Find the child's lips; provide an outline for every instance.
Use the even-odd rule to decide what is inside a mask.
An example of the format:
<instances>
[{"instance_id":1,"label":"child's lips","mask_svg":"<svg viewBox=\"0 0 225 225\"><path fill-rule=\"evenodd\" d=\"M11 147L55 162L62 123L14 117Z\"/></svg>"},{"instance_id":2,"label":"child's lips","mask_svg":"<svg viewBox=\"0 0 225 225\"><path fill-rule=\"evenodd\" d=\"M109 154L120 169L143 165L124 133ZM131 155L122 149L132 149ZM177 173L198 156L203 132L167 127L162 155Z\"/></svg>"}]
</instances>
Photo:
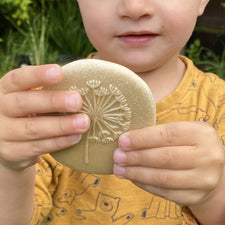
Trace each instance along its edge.
<instances>
[{"instance_id":1,"label":"child's lips","mask_svg":"<svg viewBox=\"0 0 225 225\"><path fill-rule=\"evenodd\" d=\"M129 32L123 33L117 36L117 38L125 44L129 46L144 46L146 45L158 36L157 34L143 31L137 32L131 32L133 31Z\"/></svg>"}]
</instances>

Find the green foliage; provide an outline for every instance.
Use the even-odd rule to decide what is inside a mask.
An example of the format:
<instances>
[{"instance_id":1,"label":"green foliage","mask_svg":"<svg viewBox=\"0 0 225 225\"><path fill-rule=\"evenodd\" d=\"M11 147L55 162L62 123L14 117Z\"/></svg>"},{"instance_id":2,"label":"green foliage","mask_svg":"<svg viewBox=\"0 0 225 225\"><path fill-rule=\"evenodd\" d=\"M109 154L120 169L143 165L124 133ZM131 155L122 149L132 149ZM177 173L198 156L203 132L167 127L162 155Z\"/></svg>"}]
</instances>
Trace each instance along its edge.
<instances>
[{"instance_id":1,"label":"green foliage","mask_svg":"<svg viewBox=\"0 0 225 225\"><path fill-rule=\"evenodd\" d=\"M90 43L85 33L77 3L74 1L69 0L65 0L64 4L61 3L61 0L56 0L56 7L51 7L48 12L49 18L49 26L48 30L50 37L50 41L56 50L57 48L60 53L64 53L71 54L78 56L85 57L92 51L93 51L93 47Z\"/></svg>"},{"instance_id":2,"label":"green foliage","mask_svg":"<svg viewBox=\"0 0 225 225\"><path fill-rule=\"evenodd\" d=\"M21 23L29 18L29 7L32 1L30 0L1 0L0 5L0 12L4 15L10 19L12 19L16 20L17 24L20 25L21 25Z\"/></svg>"},{"instance_id":3,"label":"green foliage","mask_svg":"<svg viewBox=\"0 0 225 225\"><path fill-rule=\"evenodd\" d=\"M48 54L50 47L48 42L49 40L49 36L47 31L48 23L48 19L46 15L45 8L45 0L41 0L41 10L36 13L28 18L24 23L23 26L20 26L12 20L10 20L12 25L13 25L22 38L22 40L20 50L20 54L23 55L29 56L30 60L31 65L39 65L51 62L50 57L51 59L52 55L56 55L53 50L53 54Z\"/></svg>"},{"instance_id":4,"label":"green foliage","mask_svg":"<svg viewBox=\"0 0 225 225\"><path fill-rule=\"evenodd\" d=\"M221 5L224 9L225 7L225 2L222 2Z\"/></svg>"},{"instance_id":5,"label":"green foliage","mask_svg":"<svg viewBox=\"0 0 225 225\"><path fill-rule=\"evenodd\" d=\"M17 53L16 54L17 48L15 40L15 37L12 32L13 31L10 31L7 36L8 36L8 40L4 52L2 48L0 51L0 77L2 76L10 70L16 66L15 64Z\"/></svg>"},{"instance_id":6,"label":"green foliage","mask_svg":"<svg viewBox=\"0 0 225 225\"><path fill-rule=\"evenodd\" d=\"M195 39L193 43L191 43L189 47L186 49L186 53L187 57L191 59L197 66L201 60L201 56L203 48L201 45L201 43L200 39Z\"/></svg>"},{"instance_id":7,"label":"green foliage","mask_svg":"<svg viewBox=\"0 0 225 225\"><path fill-rule=\"evenodd\" d=\"M0 25L1 25L8 21L7 26L3 25L3 31L0 38L0 76L19 65L18 61L21 57L29 58L29 62L33 65L52 63L57 63L58 62L63 64L68 62L66 58L59 62L59 54L71 54L74 60L75 56L86 57L94 49L86 36L77 4L75 0L38 0L16 1L4 0L4 3L8 2L4 7L0 7L0 11L10 12L2 9L9 6L24 2L32 2L27 5L27 17L23 20L21 24L9 14L5 13L4 18L8 20L3 21L0 16ZM0 6L3 5L1 0Z\"/></svg>"},{"instance_id":8,"label":"green foliage","mask_svg":"<svg viewBox=\"0 0 225 225\"><path fill-rule=\"evenodd\" d=\"M211 72L216 74L222 78L223 79L225 79L225 43L222 45L224 46L221 54L215 54L212 50L201 45L201 41L198 39L197 39L186 49L186 53L187 57L191 59L195 64L197 66L204 70L206 72Z\"/></svg>"},{"instance_id":9,"label":"green foliage","mask_svg":"<svg viewBox=\"0 0 225 225\"><path fill-rule=\"evenodd\" d=\"M205 71L212 72L218 75L223 79L225 79L225 47L221 55L217 55L213 52L210 50L208 50L208 54L207 55L208 57L204 60L203 60L198 64L200 65L204 65L204 67Z\"/></svg>"},{"instance_id":10,"label":"green foliage","mask_svg":"<svg viewBox=\"0 0 225 225\"><path fill-rule=\"evenodd\" d=\"M10 24L12 22L16 24L17 26L21 26L25 21L29 19L30 8L32 1L33 0L0 0L0 27L1 31L0 38L0 43L3 43L7 41L5 36L6 32L8 35L9 30L12 29L12 25Z\"/></svg>"}]
</instances>

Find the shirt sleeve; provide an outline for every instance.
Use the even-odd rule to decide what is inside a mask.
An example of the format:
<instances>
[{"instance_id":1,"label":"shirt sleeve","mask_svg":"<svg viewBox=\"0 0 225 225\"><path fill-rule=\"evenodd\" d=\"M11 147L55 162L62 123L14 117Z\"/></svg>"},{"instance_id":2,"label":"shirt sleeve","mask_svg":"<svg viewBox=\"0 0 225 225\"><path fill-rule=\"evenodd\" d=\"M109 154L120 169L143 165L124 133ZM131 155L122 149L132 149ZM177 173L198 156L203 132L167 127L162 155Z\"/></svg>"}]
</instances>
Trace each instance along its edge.
<instances>
[{"instance_id":1,"label":"shirt sleeve","mask_svg":"<svg viewBox=\"0 0 225 225\"><path fill-rule=\"evenodd\" d=\"M209 113L209 118L213 117L211 125L214 127L218 134L221 139L222 143L224 146L224 151L225 149L225 95L224 91L225 83L224 81L216 77L212 74L205 74L210 78L208 83L207 84L208 86L212 86L211 85L210 83L214 82L214 87L211 91L215 94L214 99L209 97L213 94L209 92L208 97L209 95L208 99L210 100L214 107L213 108L214 111L211 110L211 113ZM183 207L182 210L183 225L199 225L199 224L195 218L191 211L188 207Z\"/></svg>"},{"instance_id":2,"label":"shirt sleeve","mask_svg":"<svg viewBox=\"0 0 225 225\"><path fill-rule=\"evenodd\" d=\"M33 217L29 225L37 225L41 224L44 220L48 219L47 217L49 214L53 206L52 195L54 194L56 187L58 183L59 175L61 174L63 167L63 165L54 160L48 153L47 155L45 155L41 156L39 163L36 164L36 169L35 190L35 205Z\"/></svg>"}]
</instances>

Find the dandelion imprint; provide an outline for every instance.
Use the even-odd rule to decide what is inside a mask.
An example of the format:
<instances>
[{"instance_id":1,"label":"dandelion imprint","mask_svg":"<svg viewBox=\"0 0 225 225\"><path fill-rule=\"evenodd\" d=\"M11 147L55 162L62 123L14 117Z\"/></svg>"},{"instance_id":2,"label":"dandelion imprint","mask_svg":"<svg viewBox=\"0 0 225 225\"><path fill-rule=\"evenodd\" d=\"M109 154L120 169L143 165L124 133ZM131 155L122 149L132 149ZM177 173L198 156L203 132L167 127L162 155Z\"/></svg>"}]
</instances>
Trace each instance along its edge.
<instances>
[{"instance_id":1,"label":"dandelion imprint","mask_svg":"<svg viewBox=\"0 0 225 225\"><path fill-rule=\"evenodd\" d=\"M83 106L81 112L85 113L90 116L91 122L90 128L87 134L87 137L85 145L85 163L89 163L89 143L98 143L107 144L113 142L118 139L120 135L128 130L131 122L131 111L127 104L127 101L118 88L111 84L107 87L101 86L101 81L95 80L90 80L86 82L86 86L79 89L75 86L70 87L71 91L75 90L79 92L83 98Z\"/></svg>"}]
</instances>

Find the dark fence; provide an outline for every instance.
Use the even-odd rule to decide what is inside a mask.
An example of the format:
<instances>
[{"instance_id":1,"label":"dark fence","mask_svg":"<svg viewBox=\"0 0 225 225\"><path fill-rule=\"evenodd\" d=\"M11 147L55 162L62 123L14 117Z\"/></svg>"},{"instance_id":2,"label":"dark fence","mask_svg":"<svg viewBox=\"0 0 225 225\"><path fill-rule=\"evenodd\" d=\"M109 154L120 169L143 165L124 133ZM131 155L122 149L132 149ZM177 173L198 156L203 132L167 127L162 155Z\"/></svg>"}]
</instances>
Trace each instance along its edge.
<instances>
[{"instance_id":1,"label":"dark fence","mask_svg":"<svg viewBox=\"0 0 225 225\"><path fill-rule=\"evenodd\" d=\"M225 0L211 0L208 5L206 9L205 14L201 17L199 17L197 25L197 29L199 32L203 32L212 33L219 35L225 35L225 8L221 6L223 1L224 3L225 1Z\"/></svg>"},{"instance_id":2,"label":"dark fence","mask_svg":"<svg viewBox=\"0 0 225 225\"><path fill-rule=\"evenodd\" d=\"M197 23L197 25L195 31L190 40L190 43L197 38L201 40L202 45L208 47L217 53L217 54L221 54L224 48L225 40L225 9L222 5L222 1L224 4L225 0L210 0L210 1L203 16L199 17Z\"/></svg>"}]
</instances>

